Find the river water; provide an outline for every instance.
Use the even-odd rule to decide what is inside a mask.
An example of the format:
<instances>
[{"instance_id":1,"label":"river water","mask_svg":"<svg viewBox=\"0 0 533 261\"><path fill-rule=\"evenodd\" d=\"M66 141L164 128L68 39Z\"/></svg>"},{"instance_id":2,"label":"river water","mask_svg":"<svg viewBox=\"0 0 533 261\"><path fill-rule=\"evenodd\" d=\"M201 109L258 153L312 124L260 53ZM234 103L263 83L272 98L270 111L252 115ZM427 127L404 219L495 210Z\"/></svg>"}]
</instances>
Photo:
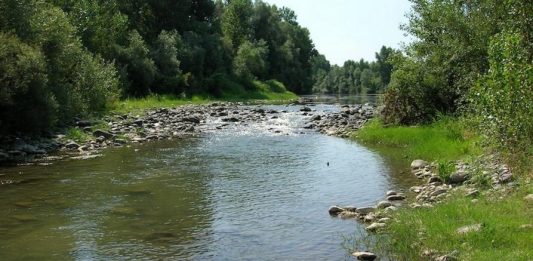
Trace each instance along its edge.
<instances>
[{"instance_id":1,"label":"river water","mask_svg":"<svg viewBox=\"0 0 533 261\"><path fill-rule=\"evenodd\" d=\"M267 106L268 109L289 110L277 119L255 124L231 126L222 130L208 130L200 137L157 142L103 151L104 156L95 159L62 161L48 166L28 166L0 169L0 180L20 181L15 185L0 185L0 260L284 260L342 260L350 258L342 247L343 237L348 237L363 229L358 222L329 217L327 209L332 205L370 206L383 199L387 190L406 188L401 172L394 171L386 159L379 154L352 141L323 135L302 129L304 123L296 106ZM338 110L334 105L317 105L314 110Z\"/></svg>"}]
</instances>

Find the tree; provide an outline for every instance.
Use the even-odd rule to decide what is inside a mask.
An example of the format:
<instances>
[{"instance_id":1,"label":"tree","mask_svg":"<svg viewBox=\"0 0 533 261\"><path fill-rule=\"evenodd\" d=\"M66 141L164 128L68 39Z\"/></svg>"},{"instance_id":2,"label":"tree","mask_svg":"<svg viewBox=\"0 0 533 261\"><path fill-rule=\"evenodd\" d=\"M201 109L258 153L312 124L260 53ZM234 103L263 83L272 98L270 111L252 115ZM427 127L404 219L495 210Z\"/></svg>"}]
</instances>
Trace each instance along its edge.
<instances>
[{"instance_id":1,"label":"tree","mask_svg":"<svg viewBox=\"0 0 533 261\"><path fill-rule=\"evenodd\" d=\"M261 78L266 72L267 66L266 59L268 52L265 41L260 41L256 43L252 43L248 41L244 41L239 48L236 56L233 63L233 69L236 76L244 82L248 83L257 78Z\"/></svg>"},{"instance_id":2,"label":"tree","mask_svg":"<svg viewBox=\"0 0 533 261\"><path fill-rule=\"evenodd\" d=\"M244 41L252 39L252 32L251 19L253 11L253 6L251 0L231 0L227 5L224 11L222 16L221 27L224 37L228 42L230 46L236 50Z\"/></svg>"}]
</instances>

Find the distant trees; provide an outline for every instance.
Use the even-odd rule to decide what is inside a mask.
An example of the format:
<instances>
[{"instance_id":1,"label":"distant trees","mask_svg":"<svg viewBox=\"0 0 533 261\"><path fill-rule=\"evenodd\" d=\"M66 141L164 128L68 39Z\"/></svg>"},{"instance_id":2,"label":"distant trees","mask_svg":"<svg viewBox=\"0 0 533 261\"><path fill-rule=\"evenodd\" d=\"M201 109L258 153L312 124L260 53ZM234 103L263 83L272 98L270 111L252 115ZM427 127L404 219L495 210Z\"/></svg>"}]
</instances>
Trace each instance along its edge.
<instances>
[{"instance_id":1,"label":"distant trees","mask_svg":"<svg viewBox=\"0 0 533 261\"><path fill-rule=\"evenodd\" d=\"M318 93L337 94L373 94L383 92L389 83L392 70L392 65L391 58L396 52L392 48L383 46L378 54L376 53L376 62L368 62L363 59L357 62L350 60L345 62L343 66L330 66L328 62L322 56L316 56L313 60L313 72L314 82L313 91Z\"/></svg>"},{"instance_id":2,"label":"distant trees","mask_svg":"<svg viewBox=\"0 0 533 261\"><path fill-rule=\"evenodd\" d=\"M124 0L0 0L0 32L2 40L2 74L0 90L0 132L9 132L13 130L42 130L58 124L68 123L75 117L86 117L104 111L109 103L120 97L135 96L140 97L154 93L189 95L195 94L220 95L233 86L254 86L253 81L275 79L286 85L289 90L300 93L310 92L313 81L311 61L318 55L310 38L308 30L296 23L296 15L292 10L267 4L261 1L241 0L224 1L200 0L159 1L145 0L128 1ZM26 115L37 120L30 123L17 115Z\"/></svg>"}]
</instances>

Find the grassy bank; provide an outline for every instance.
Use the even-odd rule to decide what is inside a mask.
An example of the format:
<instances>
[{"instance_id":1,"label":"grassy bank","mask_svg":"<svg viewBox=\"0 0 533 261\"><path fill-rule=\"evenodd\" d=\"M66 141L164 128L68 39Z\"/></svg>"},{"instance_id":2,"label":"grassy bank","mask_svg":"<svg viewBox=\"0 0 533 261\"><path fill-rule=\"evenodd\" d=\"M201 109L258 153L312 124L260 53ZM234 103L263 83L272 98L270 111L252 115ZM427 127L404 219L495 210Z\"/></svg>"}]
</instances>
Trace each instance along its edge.
<instances>
[{"instance_id":1,"label":"grassy bank","mask_svg":"<svg viewBox=\"0 0 533 261\"><path fill-rule=\"evenodd\" d=\"M295 94L287 90L282 83L272 80L264 82L258 81L254 81L252 86L248 89L238 84L233 84L230 88L226 88L219 97L215 97L207 95L196 95L186 98L173 95L153 95L141 98L128 98L115 102L111 107L110 112L117 113L140 112L144 110L156 108L169 108L183 105L196 104L204 104L217 101L248 102L252 102L263 101L275 103L293 101L299 97Z\"/></svg>"},{"instance_id":2,"label":"grassy bank","mask_svg":"<svg viewBox=\"0 0 533 261\"><path fill-rule=\"evenodd\" d=\"M398 260L424 260L420 253L434 251L441 255L455 252L454 256L461 260L531 260L533 256L533 249L531 245L533 241L533 228L526 225L532 223L533 207L524 200L524 196L533 191L523 188L519 191L515 191L510 195L488 192L480 196L477 202L473 203L471 198L465 198L463 193L455 195L446 201L428 209L412 209L404 208L392 216L395 221L390 224L385 241L388 252L398 255ZM480 231L461 234L457 232L458 228L475 224L482 224Z\"/></svg>"},{"instance_id":3,"label":"grassy bank","mask_svg":"<svg viewBox=\"0 0 533 261\"><path fill-rule=\"evenodd\" d=\"M526 224L532 224L533 206L524 200L524 196L533 192L532 186L524 180L518 180L519 188L514 190L506 189L500 191L490 190L490 176L484 187L477 187L481 192L476 200L464 196L465 192L458 192L432 208L413 209L405 206L392 215L392 221L384 234L370 235L361 241L373 243L363 243L370 249L390 256L391 260L431 260L431 257L420 255L424 252L433 253L438 256L451 253L460 260L533 260L533 251L530 245L533 241L533 228ZM458 159L469 161L481 155L480 139L466 128L459 120L444 118L429 125L412 127L398 126L386 127L378 120L372 121L354 135L354 139L369 145L387 148L387 152L401 154L409 160L419 158L431 161L445 162ZM456 233L459 227L482 223L481 231L464 234ZM477 186L475 181L470 186ZM474 174L473 179L479 174Z\"/></svg>"},{"instance_id":4,"label":"grassy bank","mask_svg":"<svg viewBox=\"0 0 533 261\"><path fill-rule=\"evenodd\" d=\"M431 161L438 160L455 160L467 156L475 156L479 154L480 150L478 146L478 138L466 130L459 121L448 118L444 118L429 125L423 126L404 126L384 127L380 120L376 119L366 124L365 127L354 134L354 139L366 144L386 148L400 154L404 157L410 159L420 158Z\"/></svg>"}]
</instances>

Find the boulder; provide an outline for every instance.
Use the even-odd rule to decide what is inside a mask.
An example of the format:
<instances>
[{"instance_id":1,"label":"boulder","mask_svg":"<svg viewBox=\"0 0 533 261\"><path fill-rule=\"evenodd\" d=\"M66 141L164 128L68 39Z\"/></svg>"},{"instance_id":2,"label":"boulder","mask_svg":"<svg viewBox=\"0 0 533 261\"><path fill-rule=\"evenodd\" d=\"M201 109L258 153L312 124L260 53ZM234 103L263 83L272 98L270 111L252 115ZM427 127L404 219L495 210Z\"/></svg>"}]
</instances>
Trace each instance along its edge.
<instances>
[{"instance_id":1,"label":"boulder","mask_svg":"<svg viewBox=\"0 0 533 261\"><path fill-rule=\"evenodd\" d=\"M69 142L71 143L67 143L65 146L65 148L73 150L77 149L81 146L80 145L74 142Z\"/></svg>"},{"instance_id":2,"label":"boulder","mask_svg":"<svg viewBox=\"0 0 533 261\"><path fill-rule=\"evenodd\" d=\"M305 112L310 112L311 110L312 109L306 106L305 106L301 108L300 111Z\"/></svg>"},{"instance_id":3,"label":"boulder","mask_svg":"<svg viewBox=\"0 0 533 261\"><path fill-rule=\"evenodd\" d=\"M388 192L387 190L386 196L388 196L397 195L398 193L396 191L390 190Z\"/></svg>"},{"instance_id":4,"label":"boulder","mask_svg":"<svg viewBox=\"0 0 533 261\"><path fill-rule=\"evenodd\" d=\"M358 260L367 261L372 261L376 259L377 257L378 256L373 253L369 252L355 252L351 254Z\"/></svg>"},{"instance_id":5,"label":"boulder","mask_svg":"<svg viewBox=\"0 0 533 261\"><path fill-rule=\"evenodd\" d=\"M418 160L414 160L411 164L411 169L413 170L417 170L425 168L427 165L428 167L428 162L425 161L420 159L416 159Z\"/></svg>"},{"instance_id":6,"label":"boulder","mask_svg":"<svg viewBox=\"0 0 533 261\"><path fill-rule=\"evenodd\" d=\"M101 130L97 130L93 132L93 136L97 137L101 137L101 136L107 139L113 138L114 135L108 132Z\"/></svg>"},{"instance_id":7,"label":"boulder","mask_svg":"<svg viewBox=\"0 0 533 261\"><path fill-rule=\"evenodd\" d=\"M375 211L375 208L371 207L366 207L362 208L359 208L355 211L361 215L366 215L370 213Z\"/></svg>"},{"instance_id":8,"label":"boulder","mask_svg":"<svg viewBox=\"0 0 533 261\"><path fill-rule=\"evenodd\" d=\"M382 201L378 203L376 207L378 209L382 209L386 208L393 205L391 204L393 203L386 201Z\"/></svg>"},{"instance_id":9,"label":"boulder","mask_svg":"<svg viewBox=\"0 0 533 261\"><path fill-rule=\"evenodd\" d=\"M387 200L391 201L404 200L405 198L405 196L398 194L396 195L392 195L387 197Z\"/></svg>"},{"instance_id":10,"label":"boulder","mask_svg":"<svg viewBox=\"0 0 533 261\"><path fill-rule=\"evenodd\" d=\"M345 211L345 209L337 206L334 206L330 207L328 211L330 215L335 216L339 215L341 212Z\"/></svg>"}]
</instances>

